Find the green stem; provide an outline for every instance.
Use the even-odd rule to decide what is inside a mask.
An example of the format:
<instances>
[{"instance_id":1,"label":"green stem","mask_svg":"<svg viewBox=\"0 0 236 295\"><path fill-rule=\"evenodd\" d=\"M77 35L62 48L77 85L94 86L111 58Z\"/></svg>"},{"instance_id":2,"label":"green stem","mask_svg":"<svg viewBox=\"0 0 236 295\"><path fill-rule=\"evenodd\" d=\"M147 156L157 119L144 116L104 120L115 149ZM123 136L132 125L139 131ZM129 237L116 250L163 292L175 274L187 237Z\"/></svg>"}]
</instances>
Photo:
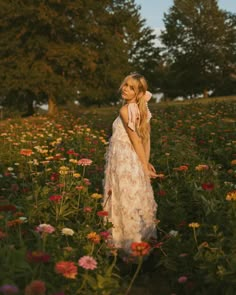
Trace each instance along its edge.
<instances>
[{"instance_id":1,"label":"green stem","mask_svg":"<svg viewBox=\"0 0 236 295\"><path fill-rule=\"evenodd\" d=\"M141 256L139 256L138 265L136 270L128 287L125 293L125 295L128 295L133 284L141 268L143 260L143 257Z\"/></svg>"},{"instance_id":2,"label":"green stem","mask_svg":"<svg viewBox=\"0 0 236 295\"><path fill-rule=\"evenodd\" d=\"M196 244L198 248L198 243L197 239L196 232L195 228L193 228L194 239L196 243Z\"/></svg>"}]
</instances>

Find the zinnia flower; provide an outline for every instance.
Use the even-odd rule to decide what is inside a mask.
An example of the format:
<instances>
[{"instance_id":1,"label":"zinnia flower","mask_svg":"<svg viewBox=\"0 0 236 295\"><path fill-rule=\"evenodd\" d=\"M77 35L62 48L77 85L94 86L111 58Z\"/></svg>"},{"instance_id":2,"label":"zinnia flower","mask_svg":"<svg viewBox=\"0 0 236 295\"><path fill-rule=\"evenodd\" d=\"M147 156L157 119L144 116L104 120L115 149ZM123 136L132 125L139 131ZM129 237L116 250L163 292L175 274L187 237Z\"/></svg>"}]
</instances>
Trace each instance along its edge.
<instances>
[{"instance_id":1,"label":"zinnia flower","mask_svg":"<svg viewBox=\"0 0 236 295\"><path fill-rule=\"evenodd\" d=\"M148 254L150 250L151 247L150 246L147 242L133 242L131 245L132 255L135 256L144 256Z\"/></svg>"},{"instance_id":2,"label":"zinnia flower","mask_svg":"<svg viewBox=\"0 0 236 295\"><path fill-rule=\"evenodd\" d=\"M92 232L88 234L87 237L89 240L96 244L100 242L101 238L96 232Z\"/></svg>"},{"instance_id":3,"label":"zinnia flower","mask_svg":"<svg viewBox=\"0 0 236 295\"><path fill-rule=\"evenodd\" d=\"M182 284L186 282L187 282L188 278L186 276L182 276L178 278L178 282Z\"/></svg>"},{"instance_id":4,"label":"zinnia flower","mask_svg":"<svg viewBox=\"0 0 236 295\"><path fill-rule=\"evenodd\" d=\"M176 168L173 168L174 171L187 171L188 170L188 166L184 165L182 165Z\"/></svg>"},{"instance_id":5,"label":"zinnia flower","mask_svg":"<svg viewBox=\"0 0 236 295\"><path fill-rule=\"evenodd\" d=\"M46 289L45 283L43 281L37 280L32 281L26 288L25 291L25 295L45 295Z\"/></svg>"},{"instance_id":6,"label":"zinnia flower","mask_svg":"<svg viewBox=\"0 0 236 295\"><path fill-rule=\"evenodd\" d=\"M212 191L214 188L214 184L212 183L203 183L202 186L203 190L210 191Z\"/></svg>"},{"instance_id":7,"label":"zinnia flower","mask_svg":"<svg viewBox=\"0 0 236 295\"><path fill-rule=\"evenodd\" d=\"M62 232L63 235L73 236L74 235L74 231L72 229L68 228L63 228L61 232Z\"/></svg>"},{"instance_id":8,"label":"zinnia flower","mask_svg":"<svg viewBox=\"0 0 236 295\"><path fill-rule=\"evenodd\" d=\"M194 228L196 228L200 227L200 224L195 222L191 223L187 226Z\"/></svg>"},{"instance_id":9,"label":"zinnia flower","mask_svg":"<svg viewBox=\"0 0 236 295\"><path fill-rule=\"evenodd\" d=\"M91 198L96 199L101 199L103 196L102 195L97 193L93 193L91 196Z\"/></svg>"},{"instance_id":10,"label":"zinnia flower","mask_svg":"<svg viewBox=\"0 0 236 295\"><path fill-rule=\"evenodd\" d=\"M0 292L4 294L5 295L17 294L19 291L19 290L16 286L12 285L4 284L6 285L2 285L0 288Z\"/></svg>"},{"instance_id":11,"label":"zinnia flower","mask_svg":"<svg viewBox=\"0 0 236 295\"><path fill-rule=\"evenodd\" d=\"M229 201L236 201L236 190L229 192L226 196L226 200Z\"/></svg>"},{"instance_id":12,"label":"zinnia flower","mask_svg":"<svg viewBox=\"0 0 236 295\"><path fill-rule=\"evenodd\" d=\"M50 255L42 251L31 251L33 252L28 252L27 255L27 259L31 262L38 263L43 262L41 263L45 263L49 262L50 258Z\"/></svg>"},{"instance_id":13,"label":"zinnia flower","mask_svg":"<svg viewBox=\"0 0 236 295\"><path fill-rule=\"evenodd\" d=\"M59 202L62 198L62 196L60 195L54 195L50 197L49 196L49 200L56 202Z\"/></svg>"},{"instance_id":14,"label":"zinnia flower","mask_svg":"<svg viewBox=\"0 0 236 295\"><path fill-rule=\"evenodd\" d=\"M236 165L236 159L235 159L231 161L231 165L234 166L232 165Z\"/></svg>"},{"instance_id":15,"label":"zinnia flower","mask_svg":"<svg viewBox=\"0 0 236 295\"><path fill-rule=\"evenodd\" d=\"M197 171L201 171L210 169L209 168L209 166L204 164L200 164L196 166L195 169Z\"/></svg>"},{"instance_id":16,"label":"zinnia flower","mask_svg":"<svg viewBox=\"0 0 236 295\"><path fill-rule=\"evenodd\" d=\"M74 279L75 279L78 272L77 267L74 262L66 261L61 261L57 263L56 263L55 267L55 271L59 274L63 275L65 278Z\"/></svg>"},{"instance_id":17,"label":"zinnia flower","mask_svg":"<svg viewBox=\"0 0 236 295\"><path fill-rule=\"evenodd\" d=\"M93 161L89 159L85 158L80 159L77 163L78 165L85 166L90 166L91 165Z\"/></svg>"},{"instance_id":18,"label":"zinnia flower","mask_svg":"<svg viewBox=\"0 0 236 295\"><path fill-rule=\"evenodd\" d=\"M87 256L82 256L84 257L80 258L78 262L79 266L83 267L84 269L93 270L97 268L97 262L93 257Z\"/></svg>"},{"instance_id":19,"label":"zinnia flower","mask_svg":"<svg viewBox=\"0 0 236 295\"><path fill-rule=\"evenodd\" d=\"M108 216L108 212L106 211L98 211L97 214L98 216L103 217Z\"/></svg>"},{"instance_id":20,"label":"zinnia flower","mask_svg":"<svg viewBox=\"0 0 236 295\"><path fill-rule=\"evenodd\" d=\"M40 224L37 228L36 226L36 231L43 233L53 233L55 230L55 228L49 224Z\"/></svg>"},{"instance_id":21,"label":"zinnia flower","mask_svg":"<svg viewBox=\"0 0 236 295\"><path fill-rule=\"evenodd\" d=\"M33 152L31 149L21 149L20 154L26 156L31 156Z\"/></svg>"}]
</instances>

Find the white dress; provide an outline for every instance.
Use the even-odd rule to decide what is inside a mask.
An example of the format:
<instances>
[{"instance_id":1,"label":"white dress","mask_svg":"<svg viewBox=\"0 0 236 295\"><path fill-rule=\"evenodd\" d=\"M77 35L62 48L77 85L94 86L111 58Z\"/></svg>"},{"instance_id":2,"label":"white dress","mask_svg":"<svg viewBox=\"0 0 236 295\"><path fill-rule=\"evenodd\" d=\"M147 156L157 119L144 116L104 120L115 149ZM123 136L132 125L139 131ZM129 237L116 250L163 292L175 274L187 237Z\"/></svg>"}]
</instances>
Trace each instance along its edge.
<instances>
[{"instance_id":1,"label":"white dress","mask_svg":"<svg viewBox=\"0 0 236 295\"><path fill-rule=\"evenodd\" d=\"M136 153L125 129L121 118L118 116L113 123L112 128L112 135L109 142L109 146L106 155L106 160L104 184L104 197L103 206L104 210L108 211L108 219L113 225L111 232L114 245L118 248L122 248L125 252L129 253L131 243L134 242L148 241L151 237L156 237L156 217L157 205L155 201L153 191L149 177L145 175L140 161ZM136 104L130 103L128 106L129 121L128 125L132 130L132 126L134 119L130 117L137 114L138 109ZM149 112L149 121L151 116Z\"/></svg>"}]
</instances>

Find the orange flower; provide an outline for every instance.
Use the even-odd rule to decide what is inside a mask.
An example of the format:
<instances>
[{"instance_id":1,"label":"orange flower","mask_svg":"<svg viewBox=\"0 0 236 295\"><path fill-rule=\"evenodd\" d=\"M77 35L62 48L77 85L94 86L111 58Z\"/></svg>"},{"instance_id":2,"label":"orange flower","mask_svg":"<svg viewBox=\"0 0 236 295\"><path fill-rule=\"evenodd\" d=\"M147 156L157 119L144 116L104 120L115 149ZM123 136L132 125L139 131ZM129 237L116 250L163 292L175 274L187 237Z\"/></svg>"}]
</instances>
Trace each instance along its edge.
<instances>
[{"instance_id":1,"label":"orange flower","mask_svg":"<svg viewBox=\"0 0 236 295\"><path fill-rule=\"evenodd\" d=\"M236 159L235 159L231 161L231 165L234 166L232 165L236 165Z\"/></svg>"},{"instance_id":2,"label":"orange flower","mask_svg":"<svg viewBox=\"0 0 236 295\"><path fill-rule=\"evenodd\" d=\"M19 219L15 219L15 220L8 221L7 224L8 227L13 227L19 224L22 224L23 222L23 221Z\"/></svg>"},{"instance_id":3,"label":"orange flower","mask_svg":"<svg viewBox=\"0 0 236 295\"><path fill-rule=\"evenodd\" d=\"M100 242L101 238L96 232L92 232L88 234L87 237L89 240L96 244L98 244Z\"/></svg>"},{"instance_id":4,"label":"orange flower","mask_svg":"<svg viewBox=\"0 0 236 295\"><path fill-rule=\"evenodd\" d=\"M229 201L236 201L236 190L229 192L226 196L226 200Z\"/></svg>"},{"instance_id":5,"label":"orange flower","mask_svg":"<svg viewBox=\"0 0 236 295\"><path fill-rule=\"evenodd\" d=\"M147 242L133 242L131 245L132 255L135 256L143 256L148 255L149 252L151 247L150 246Z\"/></svg>"},{"instance_id":6,"label":"orange flower","mask_svg":"<svg viewBox=\"0 0 236 295\"><path fill-rule=\"evenodd\" d=\"M33 153L34 152L30 149L21 149L20 154L26 156L31 156Z\"/></svg>"},{"instance_id":7,"label":"orange flower","mask_svg":"<svg viewBox=\"0 0 236 295\"><path fill-rule=\"evenodd\" d=\"M55 271L59 274L63 275L65 278L74 279L75 279L78 272L77 266L76 266L74 262L66 261L61 261L57 263L56 263L55 267Z\"/></svg>"},{"instance_id":8,"label":"orange flower","mask_svg":"<svg viewBox=\"0 0 236 295\"><path fill-rule=\"evenodd\" d=\"M187 171L188 170L188 166L186 165L182 165L176 168L173 168L174 171Z\"/></svg>"},{"instance_id":9,"label":"orange flower","mask_svg":"<svg viewBox=\"0 0 236 295\"><path fill-rule=\"evenodd\" d=\"M209 166L204 164L200 164L196 166L195 169L197 171L201 171L210 169L209 168Z\"/></svg>"}]
</instances>

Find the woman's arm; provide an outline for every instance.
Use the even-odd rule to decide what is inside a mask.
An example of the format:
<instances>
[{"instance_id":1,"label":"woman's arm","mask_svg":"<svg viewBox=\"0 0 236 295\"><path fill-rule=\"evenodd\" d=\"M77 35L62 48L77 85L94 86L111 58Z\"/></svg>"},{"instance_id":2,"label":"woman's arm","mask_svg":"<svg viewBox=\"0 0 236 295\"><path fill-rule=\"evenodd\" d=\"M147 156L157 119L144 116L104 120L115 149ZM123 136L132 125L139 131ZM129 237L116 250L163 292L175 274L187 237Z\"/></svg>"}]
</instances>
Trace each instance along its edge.
<instances>
[{"instance_id":1,"label":"woman's arm","mask_svg":"<svg viewBox=\"0 0 236 295\"><path fill-rule=\"evenodd\" d=\"M149 135L147 140L144 144L144 148L147 160L148 163L150 159L150 123L147 124L149 124L148 128L149 132Z\"/></svg>"},{"instance_id":2,"label":"woman's arm","mask_svg":"<svg viewBox=\"0 0 236 295\"><path fill-rule=\"evenodd\" d=\"M144 172L151 177L156 177L156 174L152 171L149 170L148 163L147 155L146 153L141 139L135 131L131 130L128 126L128 113L127 104L120 109L120 115L123 122L128 135L133 146L135 151L137 154L143 166Z\"/></svg>"}]
</instances>

